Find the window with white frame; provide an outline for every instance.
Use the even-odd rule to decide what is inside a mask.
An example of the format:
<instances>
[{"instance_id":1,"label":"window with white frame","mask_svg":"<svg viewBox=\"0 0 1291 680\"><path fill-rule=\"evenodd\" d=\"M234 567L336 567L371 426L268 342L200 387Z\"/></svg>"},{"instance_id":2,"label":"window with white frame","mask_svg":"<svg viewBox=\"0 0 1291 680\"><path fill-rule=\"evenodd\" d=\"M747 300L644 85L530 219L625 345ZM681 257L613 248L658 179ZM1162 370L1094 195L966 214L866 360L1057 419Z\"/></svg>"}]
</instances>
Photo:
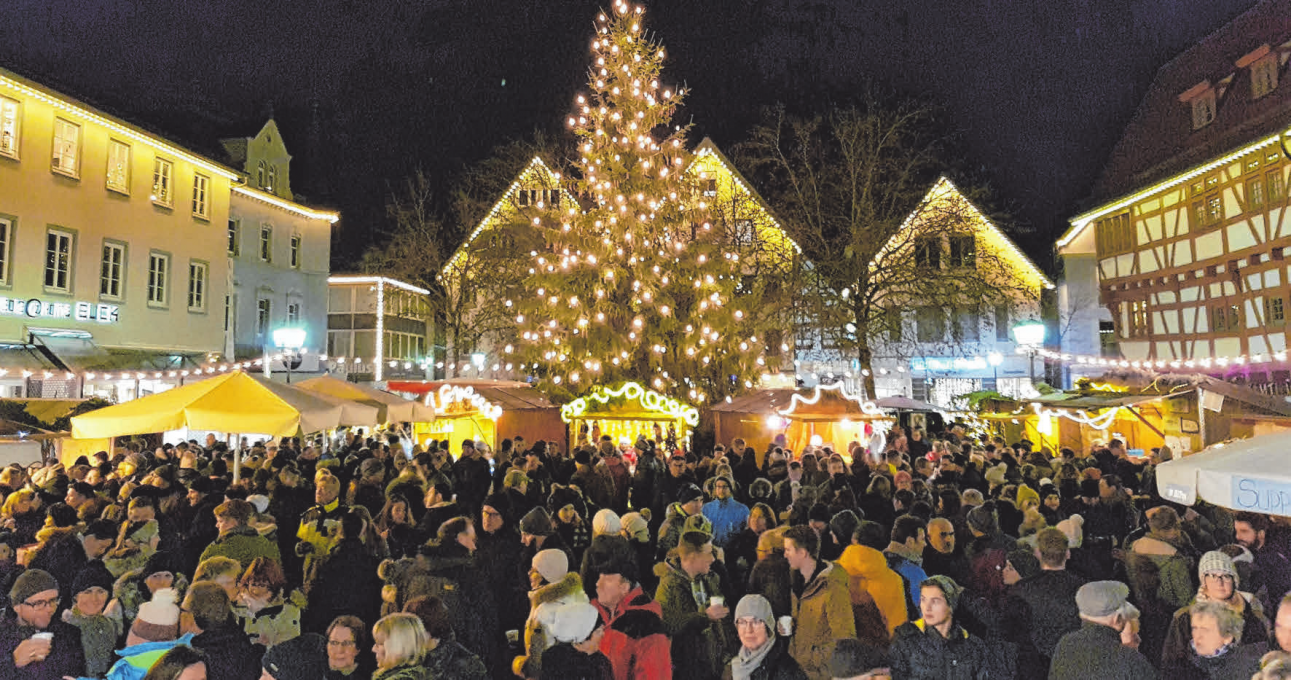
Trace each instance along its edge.
<instances>
[{"instance_id":1,"label":"window with white frame","mask_svg":"<svg viewBox=\"0 0 1291 680\"><path fill-rule=\"evenodd\" d=\"M70 279L73 238L73 234L69 232L55 229L50 229L47 233L47 241L44 280L44 285L47 289L64 292L70 292Z\"/></svg>"},{"instance_id":2,"label":"window with white frame","mask_svg":"<svg viewBox=\"0 0 1291 680\"><path fill-rule=\"evenodd\" d=\"M155 203L168 207L173 205L174 164L168 160L156 157L154 164L154 173L151 200Z\"/></svg>"},{"instance_id":3,"label":"window with white frame","mask_svg":"<svg viewBox=\"0 0 1291 680\"><path fill-rule=\"evenodd\" d=\"M18 158L20 123L20 105L18 101L4 97L0 97L0 155L14 158Z\"/></svg>"},{"instance_id":4,"label":"window with white frame","mask_svg":"<svg viewBox=\"0 0 1291 680\"><path fill-rule=\"evenodd\" d=\"M256 334L262 337L267 335L271 319L271 301L267 298L258 298L257 303Z\"/></svg>"},{"instance_id":5,"label":"window with white frame","mask_svg":"<svg viewBox=\"0 0 1291 680\"><path fill-rule=\"evenodd\" d=\"M79 125L61 118L56 118L54 124L54 133L52 163L52 170L73 177L77 176L79 171L78 164L81 130Z\"/></svg>"},{"instance_id":6,"label":"window with white frame","mask_svg":"<svg viewBox=\"0 0 1291 680\"><path fill-rule=\"evenodd\" d=\"M1194 130L1203 128L1211 123L1215 119L1216 111L1216 94L1213 88L1205 91L1198 95L1191 101L1192 113L1192 124Z\"/></svg>"},{"instance_id":7,"label":"window with white frame","mask_svg":"<svg viewBox=\"0 0 1291 680\"><path fill-rule=\"evenodd\" d=\"M301 320L301 303L299 300L289 299L287 306L287 323L290 325L298 324Z\"/></svg>"},{"instance_id":8,"label":"window with white frame","mask_svg":"<svg viewBox=\"0 0 1291 680\"><path fill-rule=\"evenodd\" d=\"M270 192L275 192L277 181L277 169L276 165L270 164L268 171L268 177L266 190Z\"/></svg>"},{"instance_id":9,"label":"window with white frame","mask_svg":"<svg viewBox=\"0 0 1291 680\"><path fill-rule=\"evenodd\" d=\"M259 161L257 168L257 181L256 183L257 187L263 189L266 185L266 175L267 165L265 161Z\"/></svg>"},{"instance_id":10,"label":"window with white frame","mask_svg":"<svg viewBox=\"0 0 1291 680\"><path fill-rule=\"evenodd\" d=\"M195 174L194 179L192 201L192 212L193 216L203 219L209 219L209 202L208 197L210 180L207 176L199 174Z\"/></svg>"},{"instance_id":11,"label":"window with white frame","mask_svg":"<svg viewBox=\"0 0 1291 680\"><path fill-rule=\"evenodd\" d=\"M262 225L260 232L260 259L265 262L272 262L272 227L269 225Z\"/></svg>"},{"instance_id":12,"label":"window with white frame","mask_svg":"<svg viewBox=\"0 0 1291 680\"><path fill-rule=\"evenodd\" d=\"M299 234L293 234L290 240L290 266L293 268L300 268L301 237Z\"/></svg>"},{"instance_id":13,"label":"window with white frame","mask_svg":"<svg viewBox=\"0 0 1291 680\"><path fill-rule=\"evenodd\" d=\"M1279 56L1275 53L1263 58L1251 65L1252 93L1252 99L1258 99L1272 92L1278 86L1278 76Z\"/></svg>"},{"instance_id":14,"label":"window with white frame","mask_svg":"<svg viewBox=\"0 0 1291 680\"><path fill-rule=\"evenodd\" d=\"M131 149L131 145L115 140L109 140L108 146L106 180L106 187L110 190L129 194Z\"/></svg>"},{"instance_id":15,"label":"window with white frame","mask_svg":"<svg viewBox=\"0 0 1291 680\"><path fill-rule=\"evenodd\" d=\"M202 262L190 261L187 306L189 311L204 311L206 302L206 292L208 265Z\"/></svg>"},{"instance_id":16,"label":"window with white frame","mask_svg":"<svg viewBox=\"0 0 1291 680\"><path fill-rule=\"evenodd\" d=\"M6 284L9 282L10 265L10 255L12 239L13 223L9 218L0 217L0 284Z\"/></svg>"},{"instance_id":17,"label":"window with white frame","mask_svg":"<svg viewBox=\"0 0 1291 680\"><path fill-rule=\"evenodd\" d=\"M240 235L239 230L240 224L238 220L231 218L228 221L228 254L231 256L238 256L240 253Z\"/></svg>"},{"instance_id":18,"label":"window with white frame","mask_svg":"<svg viewBox=\"0 0 1291 680\"><path fill-rule=\"evenodd\" d=\"M163 305L168 302L169 255L154 252L149 254L148 293L147 300L149 304Z\"/></svg>"},{"instance_id":19,"label":"window with white frame","mask_svg":"<svg viewBox=\"0 0 1291 680\"><path fill-rule=\"evenodd\" d=\"M122 292L122 281L126 251L125 244L105 241L103 244L100 275L100 296L107 298L120 299Z\"/></svg>"}]
</instances>

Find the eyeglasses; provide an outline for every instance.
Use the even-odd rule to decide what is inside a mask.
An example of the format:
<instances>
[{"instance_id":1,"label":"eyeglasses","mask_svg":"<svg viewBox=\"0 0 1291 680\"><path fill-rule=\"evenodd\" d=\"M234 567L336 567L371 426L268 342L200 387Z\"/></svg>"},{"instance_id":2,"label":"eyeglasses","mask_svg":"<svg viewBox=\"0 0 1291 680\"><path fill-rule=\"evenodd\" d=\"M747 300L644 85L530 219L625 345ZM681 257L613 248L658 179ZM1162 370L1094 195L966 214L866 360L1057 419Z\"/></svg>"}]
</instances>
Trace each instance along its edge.
<instances>
[{"instance_id":1,"label":"eyeglasses","mask_svg":"<svg viewBox=\"0 0 1291 680\"><path fill-rule=\"evenodd\" d=\"M735 625L740 628L754 628L760 625L765 625L765 623L762 619L745 617L737 619L736 618Z\"/></svg>"},{"instance_id":2,"label":"eyeglasses","mask_svg":"<svg viewBox=\"0 0 1291 680\"><path fill-rule=\"evenodd\" d=\"M327 647L332 648L344 648L357 646L357 643L353 641L345 641L327 640Z\"/></svg>"},{"instance_id":3,"label":"eyeglasses","mask_svg":"<svg viewBox=\"0 0 1291 680\"><path fill-rule=\"evenodd\" d=\"M40 600L29 600L22 603L23 605L37 609L53 608L57 607L60 601L59 597L56 596L51 598Z\"/></svg>"},{"instance_id":4,"label":"eyeglasses","mask_svg":"<svg viewBox=\"0 0 1291 680\"><path fill-rule=\"evenodd\" d=\"M1231 582L1235 582L1235 578L1232 574L1222 573L1206 573L1205 576L1212 579Z\"/></svg>"}]
</instances>

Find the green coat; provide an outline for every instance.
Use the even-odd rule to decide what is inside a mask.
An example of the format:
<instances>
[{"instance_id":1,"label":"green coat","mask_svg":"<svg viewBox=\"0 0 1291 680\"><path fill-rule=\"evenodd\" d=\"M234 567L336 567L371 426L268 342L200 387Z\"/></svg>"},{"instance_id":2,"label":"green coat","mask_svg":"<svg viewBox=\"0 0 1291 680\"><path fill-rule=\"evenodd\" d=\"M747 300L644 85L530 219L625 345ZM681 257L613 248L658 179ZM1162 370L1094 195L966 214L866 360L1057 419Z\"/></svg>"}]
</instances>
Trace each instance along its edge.
<instances>
[{"instance_id":1,"label":"green coat","mask_svg":"<svg viewBox=\"0 0 1291 680\"><path fill-rule=\"evenodd\" d=\"M736 638L730 621L714 622L704 613L707 608L707 597L723 595L718 575L710 572L692 579L681 568L677 558L672 558L655 566L654 573L660 579L655 598L661 606L664 627L672 642L672 659L674 667L673 680L707 680L720 675L727 659L729 650Z\"/></svg>"},{"instance_id":2,"label":"green coat","mask_svg":"<svg viewBox=\"0 0 1291 680\"><path fill-rule=\"evenodd\" d=\"M273 560L281 565L281 556L277 543L261 535L252 527L237 527L220 536L205 549L201 555L199 562L215 556L227 557L239 561L244 570L258 557L265 557Z\"/></svg>"}]
</instances>

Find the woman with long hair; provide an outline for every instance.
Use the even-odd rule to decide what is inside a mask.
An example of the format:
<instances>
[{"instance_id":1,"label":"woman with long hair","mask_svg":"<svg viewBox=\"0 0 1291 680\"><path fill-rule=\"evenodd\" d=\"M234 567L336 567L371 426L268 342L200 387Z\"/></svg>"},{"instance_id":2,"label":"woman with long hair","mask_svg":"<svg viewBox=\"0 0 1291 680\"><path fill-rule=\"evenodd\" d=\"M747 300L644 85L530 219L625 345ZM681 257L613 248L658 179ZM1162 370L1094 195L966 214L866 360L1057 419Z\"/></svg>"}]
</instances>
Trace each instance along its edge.
<instances>
[{"instance_id":1,"label":"woman with long hair","mask_svg":"<svg viewBox=\"0 0 1291 680\"><path fill-rule=\"evenodd\" d=\"M388 496L375 522L376 529L385 542L389 553L389 558L395 560L406 557L415 557L421 543L413 518L409 501L401 495Z\"/></svg>"}]
</instances>

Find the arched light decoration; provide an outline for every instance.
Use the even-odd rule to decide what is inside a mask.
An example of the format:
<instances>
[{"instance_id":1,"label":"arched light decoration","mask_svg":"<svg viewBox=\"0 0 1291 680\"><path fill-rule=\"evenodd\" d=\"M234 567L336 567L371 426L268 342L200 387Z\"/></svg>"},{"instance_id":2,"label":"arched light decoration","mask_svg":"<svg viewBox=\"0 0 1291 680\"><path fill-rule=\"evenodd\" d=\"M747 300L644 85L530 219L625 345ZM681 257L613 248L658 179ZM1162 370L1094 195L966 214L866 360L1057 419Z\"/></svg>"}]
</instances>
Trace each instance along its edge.
<instances>
[{"instance_id":1,"label":"arched light decoration","mask_svg":"<svg viewBox=\"0 0 1291 680\"><path fill-rule=\"evenodd\" d=\"M1042 418L1055 417L1062 417L1098 430L1107 430L1115 420L1121 407L1114 407L1099 415L1091 416L1084 410L1071 411L1065 410L1045 409L1039 402L1033 402L1032 406L1036 414Z\"/></svg>"},{"instance_id":2,"label":"arched light decoration","mask_svg":"<svg viewBox=\"0 0 1291 680\"><path fill-rule=\"evenodd\" d=\"M592 400L604 405L612 398L621 398L638 401L647 411L663 413L682 420L691 427L697 426L699 421L699 413L696 408L687 404L644 387L637 382L628 382L616 388L601 386L587 396L579 398L561 407L561 418L567 424L587 413Z\"/></svg>"},{"instance_id":3,"label":"arched light decoration","mask_svg":"<svg viewBox=\"0 0 1291 680\"><path fill-rule=\"evenodd\" d=\"M496 421L502 416L503 409L489 401L482 395L476 393L472 386L462 386L446 384L440 387L437 393L430 393L426 395L425 403L435 409L437 413L442 414L446 413L448 406L454 403L465 402L487 417Z\"/></svg>"},{"instance_id":4,"label":"arched light decoration","mask_svg":"<svg viewBox=\"0 0 1291 680\"><path fill-rule=\"evenodd\" d=\"M782 416L788 416L793 414L799 404L814 405L819 401L824 391L835 391L843 399L857 403L862 412L868 415L883 415L882 409L875 404L849 392L841 381L828 385L817 385L812 396L807 399L796 393L791 395L789 407L776 411Z\"/></svg>"}]
</instances>

